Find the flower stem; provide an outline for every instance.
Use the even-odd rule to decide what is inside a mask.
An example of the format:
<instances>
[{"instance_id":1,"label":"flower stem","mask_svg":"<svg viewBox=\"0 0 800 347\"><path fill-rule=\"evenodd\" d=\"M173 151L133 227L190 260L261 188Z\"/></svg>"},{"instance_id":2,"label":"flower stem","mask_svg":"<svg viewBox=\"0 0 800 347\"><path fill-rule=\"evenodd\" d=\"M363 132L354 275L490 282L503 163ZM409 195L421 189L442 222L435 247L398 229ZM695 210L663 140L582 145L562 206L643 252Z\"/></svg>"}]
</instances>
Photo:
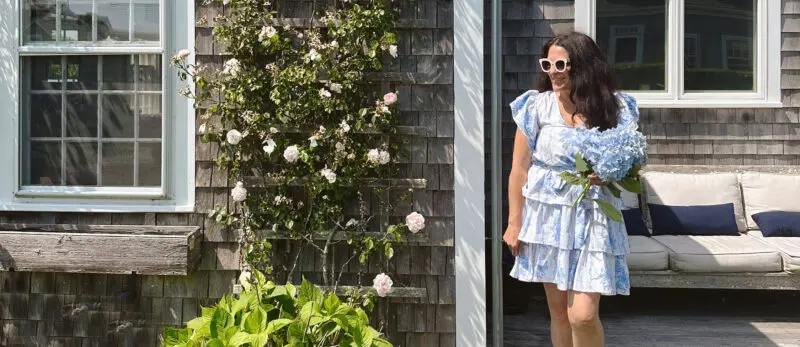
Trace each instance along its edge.
<instances>
[{"instance_id":1,"label":"flower stem","mask_svg":"<svg viewBox=\"0 0 800 347\"><path fill-rule=\"evenodd\" d=\"M576 206L577 203L581 201L585 196L591 186L591 184L590 182L586 182L583 186L580 194L577 199L573 202L572 207Z\"/></svg>"}]
</instances>

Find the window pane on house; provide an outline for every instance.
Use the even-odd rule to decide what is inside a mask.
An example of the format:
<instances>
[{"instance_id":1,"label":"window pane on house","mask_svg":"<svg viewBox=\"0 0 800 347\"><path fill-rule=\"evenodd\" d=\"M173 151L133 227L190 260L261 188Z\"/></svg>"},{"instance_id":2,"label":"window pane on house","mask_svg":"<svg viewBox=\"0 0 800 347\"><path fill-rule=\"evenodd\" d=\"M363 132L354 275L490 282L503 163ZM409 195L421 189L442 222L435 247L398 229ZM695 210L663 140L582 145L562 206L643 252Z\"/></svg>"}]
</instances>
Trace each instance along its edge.
<instances>
[{"instance_id":1,"label":"window pane on house","mask_svg":"<svg viewBox=\"0 0 800 347\"><path fill-rule=\"evenodd\" d=\"M135 127L135 108L134 104L135 98L133 95L104 95L103 100L103 138L133 138Z\"/></svg>"},{"instance_id":2,"label":"window pane on house","mask_svg":"<svg viewBox=\"0 0 800 347\"><path fill-rule=\"evenodd\" d=\"M160 39L159 31L160 25L160 10L158 0L134 0L133 5L134 14L133 41L159 41Z\"/></svg>"},{"instance_id":3,"label":"window pane on house","mask_svg":"<svg viewBox=\"0 0 800 347\"><path fill-rule=\"evenodd\" d=\"M606 52L609 61L614 67L619 78L622 89L629 90L651 90L662 91L666 90L667 6L667 0L598 0L596 4L596 40Z\"/></svg>"},{"instance_id":4,"label":"window pane on house","mask_svg":"<svg viewBox=\"0 0 800 347\"><path fill-rule=\"evenodd\" d=\"M97 11L95 16L97 31L97 41L130 41L130 35L131 11L129 1L123 0L95 0L97 3Z\"/></svg>"},{"instance_id":5,"label":"window pane on house","mask_svg":"<svg viewBox=\"0 0 800 347\"><path fill-rule=\"evenodd\" d=\"M139 95L138 103L139 117L139 138L161 138L162 134L162 113L161 94L145 94L143 95Z\"/></svg>"},{"instance_id":6,"label":"window pane on house","mask_svg":"<svg viewBox=\"0 0 800 347\"><path fill-rule=\"evenodd\" d=\"M750 91L754 90L755 71L754 66L755 45L756 0L727 0L723 1L685 0L685 34L687 38L684 42L686 46L684 60L686 64L684 75L685 91L708 91L733 90Z\"/></svg>"},{"instance_id":7,"label":"window pane on house","mask_svg":"<svg viewBox=\"0 0 800 347\"><path fill-rule=\"evenodd\" d=\"M135 143L124 143L108 142L103 144L102 157L101 163L102 171L103 186L132 186L134 183L134 158Z\"/></svg>"},{"instance_id":8,"label":"window pane on house","mask_svg":"<svg viewBox=\"0 0 800 347\"><path fill-rule=\"evenodd\" d=\"M26 0L23 2L22 15L23 39L25 42L38 41L54 41L56 38L56 0Z\"/></svg>"},{"instance_id":9,"label":"window pane on house","mask_svg":"<svg viewBox=\"0 0 800 347\"><path fill-rule=\"evenodd\" d=\"M58 38L59 41L93 41L92 19L93 5L91 0L73 0L71 1L59 1L59 6L60 14L57 25L60 25L60 35Z\"/></svg>"},{"instance_id":10,"label":"window pane on house","mask_svg":"<svg viewBox=\"0 0 800 347\"><path fill-rule=\"evenodd\" d=\"M23 176L23 184L28 185L44 185L46 186L62 184L61 177L62 159L61 142L57 141L31 141L28 146L29 156L25 158L27 163L26 168L22 170L29 173Z\"/></svg>"},{"instance_id":11,"label":"window pane on house","mask_svg":"<svg viewBox=\"0 0 800 347\"><path fill-rule=\"evenodd\" d=\"M137 157L138 163L138 180L139 186L161 186L161 143L139 143Z\"/></svg>"},{"instance_id":12,"label":"window pane on house","mask_svg":"<svg viewBox=\"0 0 800 347\"><path fill-rule=\"evenodd\" d=\"M153 55L105 55L97 56L21 57L24 76L21 80L24 118L21 122L23 138L22 158L30 164L23 165L22 174L25 184L101 186L161 186L162 105L160 60ZM149 62L152 68L146 78L141 78L139 62ZM56 151L59 156L46 157ZM47 162L39 163L43 158L48 158Z\"/></svg>"}]
</instances>

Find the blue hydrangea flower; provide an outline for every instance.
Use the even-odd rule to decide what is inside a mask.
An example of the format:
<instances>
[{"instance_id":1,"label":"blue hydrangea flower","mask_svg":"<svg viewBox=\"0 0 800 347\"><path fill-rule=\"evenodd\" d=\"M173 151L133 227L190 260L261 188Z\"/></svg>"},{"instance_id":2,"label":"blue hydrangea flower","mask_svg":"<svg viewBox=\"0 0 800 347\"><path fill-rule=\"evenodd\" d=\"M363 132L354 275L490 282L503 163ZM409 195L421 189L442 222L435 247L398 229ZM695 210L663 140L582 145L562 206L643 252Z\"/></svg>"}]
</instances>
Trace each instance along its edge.
<instances>
[{"instance_id":1,"label":"blue hydrangea flower","mask_svg":"<svg viewBox=\"0 0 800 347\"><path fill-rule=\"evenodd\" d=\"M618 181L624 178L634 165L641 166L646 164L646 137L638 131L627 127L616 127L602 132L595 128L590 129L578 128L578 133L572 138L571 143L583 157L591 165L593 170L602 181Z\"/></svg>"}]
</instances>

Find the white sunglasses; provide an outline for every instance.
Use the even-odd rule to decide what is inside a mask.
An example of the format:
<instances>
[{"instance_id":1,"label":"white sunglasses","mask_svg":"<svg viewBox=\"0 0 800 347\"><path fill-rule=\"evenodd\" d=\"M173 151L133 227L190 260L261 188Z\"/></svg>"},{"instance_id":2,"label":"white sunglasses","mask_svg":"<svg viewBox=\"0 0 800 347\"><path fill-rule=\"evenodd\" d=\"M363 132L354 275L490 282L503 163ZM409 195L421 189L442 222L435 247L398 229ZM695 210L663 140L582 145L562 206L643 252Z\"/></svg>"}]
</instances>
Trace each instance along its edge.
<instances>
[{"instance_id":1,"label":"white sunglasses","mask_svg":"<svg viewBox=\"0 0 800 347\"><path fill-rule=\"evenodd\" d=\"M557 72L564 72L569 64L569 60L565 59L558 59L554 61L547 58L542 58L538 61L543 72L549 72L554 65Z\"/></svg>"}]
</instances>

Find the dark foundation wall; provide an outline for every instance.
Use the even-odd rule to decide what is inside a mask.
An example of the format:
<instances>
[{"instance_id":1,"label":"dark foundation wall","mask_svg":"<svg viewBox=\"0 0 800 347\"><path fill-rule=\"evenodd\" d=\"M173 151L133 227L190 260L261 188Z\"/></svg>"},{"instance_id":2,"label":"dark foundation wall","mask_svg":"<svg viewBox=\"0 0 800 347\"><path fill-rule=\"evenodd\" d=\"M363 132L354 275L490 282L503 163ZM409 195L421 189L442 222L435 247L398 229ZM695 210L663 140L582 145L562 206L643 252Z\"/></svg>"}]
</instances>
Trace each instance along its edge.
<instances>
[{"instance_id":1,"label":"dark foundation wall","mask_svg":"<svg viewBox=\"0 0 800 347\"><path fill-rule=\"evenodd\" d=\"M201 263L198 270L188 276L152 276L52 273L0 272L0 346L156 346L161 329L165 326L179 326L199 315L201 305L210 305L231 291L238 275L240 253L236 235L206 218L207 212L216 206L230 204L227 174L215 167L217 148L200 142L198 137L196 144L196 213L175 214L16 213L0 212L0 223L199 226L203 236ZM397 30L399 37L399 57L385 67L388 72L401 72L383 83L382 88L397 87L400 92L400 106L404 125L420 126L422 136L412 138L411 157L403 165L403 178L423 178L427 180L426 188L415 194L415 209L425 215L427 240L421 244L398 245L389 269L396 286L426 288L426 298L385 298L378 306L388 324L385 329L396 346L455 346L455 308L453 180L453 2L434 0L401 0L401 15ZM198 62L220 65L224 60L222 49L211 36L215 16L224 11L219 1L208 6L204 0L196 0L196 45ZM283 18L308 18L313 1L278 1ZM308 256L302 265L306 275L312 279L318 270L316 260ZM365 274L367 286L371 284L372 274ZM317 1L317 6L326 6L324 1ZM283 250L278 243L275 252Z\"/></svg>"}]
</instances>

